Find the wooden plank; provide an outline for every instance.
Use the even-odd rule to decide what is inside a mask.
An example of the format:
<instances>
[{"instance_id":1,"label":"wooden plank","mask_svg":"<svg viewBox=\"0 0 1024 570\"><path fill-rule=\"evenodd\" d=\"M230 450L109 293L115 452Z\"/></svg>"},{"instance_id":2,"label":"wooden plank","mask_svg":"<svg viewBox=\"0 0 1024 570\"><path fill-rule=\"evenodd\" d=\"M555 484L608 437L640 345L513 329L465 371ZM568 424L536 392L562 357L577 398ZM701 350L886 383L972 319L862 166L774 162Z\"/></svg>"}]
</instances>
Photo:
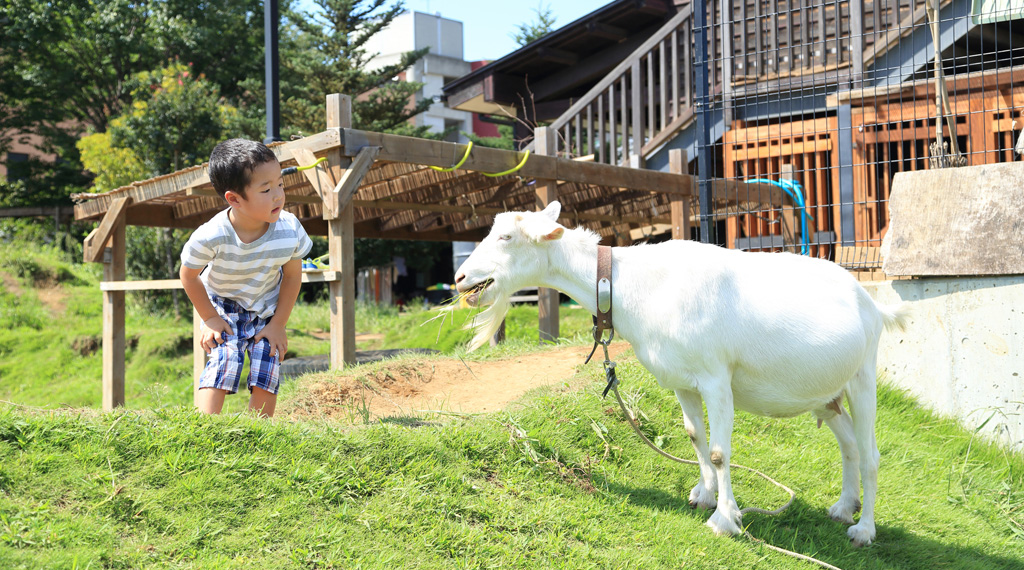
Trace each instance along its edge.
<instances>
[{"instance_id":1,"label":"wooden plank","mask_svg":"<svg viewBox=\"0 0 1024 570\"><path fill-rule=\"evenodd\" d=\"M688 4L679 8L678 12L634 51L632 55L626 58L584 95L580 98L564 113L549 126L556 129L561 128L573 116L579 113L590 103L626 74L633 64L633 59L640 54L645 54L649 52L663 39L674 32L682 23L688 19L692 11L692 7Z\"/></svg>"},{"instance_id":2,"label":"wooden plank","mask_svg":"<svg viewBox=\"0 0 1024 570\"><path fill-rule=\"evenodd\" d=\"M83 244L83 257L86 262L101 262L108 242L113 235L119 223L124 224L125 211L133 200L129 197L119 197L113 201L111 208L107 211L98 227L88 235Z\"/></svg>"},{"instance_id":3,"label":"wooden plank","mask_svg":"<svg viewBox=\"0 0 1024 570\"><path fill-rule=\"evenodd\" d=\"M102 376L102 406L105 412L125 404L125 293L121 291L103 291L102 310L103 321L102 354L103 365ZM109 211L118 213L108 233L111 244L103 258L103 281L124 281L126 273L126 248L124 208L131 198L121 198L121 206Z\"/></svg>"},{"instance_id":4,"label":"wooden plank","mask_svg":"<svg viewBox=\"0 0 1024 570\"><path fill-rule=\"evenodd\" d=\"M673 29L671 33L671 72L670 79L672 83L672 107L673 111L672 115L674 120L680 116L679 108L680 104L679 87L682 79L679 73L678 40L678 33L677 29ZM688 70L685 61L684 63L684 70Z\"/></svg>"},{"instance_id":5,"label":"wooden plank","mask_svg":"<svg viewBox=\"0 0 1024 570\"><path fill-rule=\"evenodd\" d=\"M354 206L350 203L335 213L336 217L328 221L329 269L340 274L340 279L329 283L329 295L331 338L331 368L336 369L356 364L355 335L355 297L354 228ZM327 95L326 108L327 129L349 129L352 125L352 106L351 97L338 94ZM336 170L342 169L343 155L340 149L329 151L329 161ZM343 179L343 174L339 171L336 178ZM345 134L346 145L352 142ZM348 145L346 151L354 150Z\"/></svg>"},{"instance_id":6,"label":"wooden plank","mask_svg":"<svg viewBox=\"0 0 1024 570\"><path fill-rule=\"evenodd\" d=\"M1004 275L1024 273L1024 224L1020 224L1020 212L1024 210L1024 164L1015 162L955 168L899 173L895 175L889 204L891 220L889 230L883 243L888 242L889 248L882 269L889 275Z\"/></svg>"},{"instance_id":7,"label":"wooden plank","mask_svg":"<svg viewBox=\"0 0 1024 570\"><path fill-rule=\"evenodd\" d=\"M540 342L555 342L559 337L559 291L543 287L538 289L539 335ZM536 186L536 210L541 210L558 199L558 186L556 180L538 180ZM534 137L536 152L540 155L546 155L555 151L554 129L546 127L537 127L534 132Z\"/></svg>"},{"instance_id":8,"label":"wooden plank","mask_svg":"<svg viewBox=\"0 0 1024 570\"><path fill-rule=\"evenodd\" d=\"M650 170L639 170L594 162L587 162L533 153L515 174L525 178L538 178L615 187L623 187L669 194L686 194L680 187L678 175ZM363 146L381 146L378 160L409 162L439 166L449 166L455 143L348 129L344 129L344 153L349 156L355 156ZM462 169L480 172L498 172L514 168L523 159L523 153L475 146Z\"/></svg>"},{"instance_id":9,"label":"wooden plank","mask_svg":"<svg viewBox=\"0 0 1024 570\"><path fill-rule=\"evenodd\" d=\"M626 76L623 75L619 83L620 105L620 113L619 122L621 129L621 153L618 158L613 164L620 165L628 165L630 153L630 140L629 125L630 121L629 108L629 91L626 81Z\"/></svg>"},{"instance_id":10,"label":"wooden plank","mask_svg":"<svg viewBox=\"0 0 1024 570\"><path fill-rule=\"evenodd\" d=\"M199 407L199 384L208 359L205 349L202 345L201 332L201 326L203 322L198 312L193 306L193 406Z\"/></svg>"},{"instance_id":11,"label":"wooden plank","mask_svg":"<svg viewBox=\"0 0 1024 570\"><path fill-rule=\"evenodd\" d=\"M285 204L323 204L322 199L317 195L311 195L295 194L286 192L285 197L286 199ZM186 190L186 196L220 197L214 189L202 188L190 188Z\"/></svg>"},{"instance_id":12,"label":"wooden plank","mask_svg":"<svg viewBox=\"0 0 1024 570\"><path fill-rule=\"evenodd\" d=\"M330 200L331 194L337 183L330 175L327 168L319 165L302 171L324 204L324 219L333 219L336 215L335 202ZM304 148L297 148L293 150L293 155L300 166L309 167L316 163L318 159L311 150Z\"/></svg>"},{"instance_id":13,"label":"wooden plank","mask_svg":"<svg viewBox=\"0 0 1024 570\"><path fill-rule=\"evenodd\" d=\"M339 182L332 192L331 198L332 202L331 211L337 212L347 207L364 177L372 166L381 149L373 146L368 146L360 149L350 166L344 171Z\"/></svg>"},{"instance_id":14,"label":"wooden plank","mask_svg":"<svg viewBox=\"0 0 1024 570\"><path fill-rule=\"evenodd\" d=\"M672 196L670 206L672 233L672 239L690 239L691 233L690 213L692 209L692 199ZM685 150L672 148L669 152L669 166L671 171L678 174L686 174L687 164L687 158Z\"/></svg>"}]
</instances>

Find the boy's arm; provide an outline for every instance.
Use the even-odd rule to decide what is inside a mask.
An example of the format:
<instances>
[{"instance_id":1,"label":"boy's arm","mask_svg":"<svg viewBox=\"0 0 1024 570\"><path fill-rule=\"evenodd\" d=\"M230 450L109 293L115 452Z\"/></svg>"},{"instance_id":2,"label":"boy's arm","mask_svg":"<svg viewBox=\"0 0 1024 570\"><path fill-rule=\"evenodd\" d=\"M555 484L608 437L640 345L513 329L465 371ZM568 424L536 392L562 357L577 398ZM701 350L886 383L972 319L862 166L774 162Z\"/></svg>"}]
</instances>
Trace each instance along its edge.
<instances>
[{"instance_id":1,"label":"boy's arm","mask_svg":"<svg viewBox=\"0 0 1024 570\"><path fill-rule=\"evenodd\" d=\"M203 327L201 327L201 344L208 353L217 345L225 342L221 333L233 334L231 327L220 317L209 298L206 289L199 277L202 269L192 269L182 265L179 274L184 290L203 321Z\"/></svg>"},{"instance_id":2,"label":"boy's arm","mask_svg":"<svg viewBox=\"0 0 1024 570\"><path fill-rule=\"evenodd\" d=\"M264 328L254 338L254 342L258 342L265 337L271 345L271 356L277 355L279 360L283 359L287 349L286 325L297 299L301 284L301 259L293 259L282 265L282 279L279 291L277 307L274 314Z\"/></svg>"}]
</instances>

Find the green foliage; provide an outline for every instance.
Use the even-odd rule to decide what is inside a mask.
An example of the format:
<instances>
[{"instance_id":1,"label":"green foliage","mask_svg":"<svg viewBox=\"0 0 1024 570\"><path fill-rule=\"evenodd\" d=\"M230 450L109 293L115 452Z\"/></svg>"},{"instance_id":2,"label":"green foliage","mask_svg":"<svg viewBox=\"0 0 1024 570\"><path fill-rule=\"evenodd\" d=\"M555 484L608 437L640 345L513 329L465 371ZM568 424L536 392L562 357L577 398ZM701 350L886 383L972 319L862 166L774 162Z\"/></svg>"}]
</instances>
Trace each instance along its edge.
<instances>
[{"instance_id":1,"label":"green foliage","mask_svg":"<svg viewBox=\"0 0 1024 570\"><path fill-rule=\"evenodd\" d=\"M166 173L206 161L213 148L222 138L227 115L237 113L234 109L222 106L215 85L196 75L190 66L176 63L157 71L138 73L131 81L133 102L130 110L110 123L111 142L116 147L132 149L147 167L151 175Z\"/></svg>"},{"instance_id":2,"label":"green foliage","mask_svg":"<svg viewBox=\"0 0 1024 570\"><path fill-rule=\"evenodd\" d=\"M546 6L541 2L533 11L536 16L536 20L532 22L517 24L517 31L510 35L516 42L519 46L524 46L537 40L545 36L553 30L556 19L550 6Z\"/></svg>"},{"instance_id":3,"label":"green foliage","mask_svg":"<svg viewBox=\"0 0 1024 570\"><path fill-rule=\"evenodd\" d=\"M121 114L131 101L129 77L165 65L173 56L192 63L193 74L204 74L226 97L241 98L247 93L240 86L240 79L262 73L262 3L257 0L224 0L212 3L199 3L183 0L8 0L0 3L0 21L4 30L0 50L0 152L16 137L29 133L41 136L40 152L56 154L59 160L34 160L19 164L15 174L25 182L1 200L16 206L66 204L69 195L88 186L75 144L82 131L106 132L109 120Z\"/></svg>"},{"instance_id":4,"label":"green foliage","mask_svg":"<svg viewBox=\"0 0 1024 570\"><path fill-rule=\"evenodd\" d=\"M84 168L95 174L92 191L99 193L109 191L148 177L149 172L136 153L132 149L112 146L111 135L107 133L94 133L80 139L76 144L80 152Z\"/></svg>"},{"instance_id":5,"label":"green foliage","mask_svg":"<svg viewBox=\"0 0 1024 570\"><path fill-rule=\"evenodd\" d=\"M362 96L353 102L353 122L357 128L376 131L400 130L400 134L419 136L426 133L428 129L402 125L415 115L427 109L431 102L423 98L410 107L409 102L422 87L421 83L393 81L397 76L426 54L426 50L405 53L398 63L371 70L366 69L368 62L376 54L366 53L365 44L370 38L391 23L404 9L400 1L388 6L389 0L314 0L315 8L312 12L281 9L287 25L283 27L281 42L281 80L282 124L303 134L321 132L324 124L324 95L330 93L343 93Z\"/></svg>"}]
</instances>

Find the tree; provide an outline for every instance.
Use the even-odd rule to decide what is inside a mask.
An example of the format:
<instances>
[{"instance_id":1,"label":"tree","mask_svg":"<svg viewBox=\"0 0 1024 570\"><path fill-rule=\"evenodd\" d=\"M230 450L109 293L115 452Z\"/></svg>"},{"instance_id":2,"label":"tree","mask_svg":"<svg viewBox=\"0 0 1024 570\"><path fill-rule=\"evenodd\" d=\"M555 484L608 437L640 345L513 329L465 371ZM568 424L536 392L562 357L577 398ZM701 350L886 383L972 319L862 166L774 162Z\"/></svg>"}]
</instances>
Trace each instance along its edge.
<instances>
[{"instance_id":1,"label":"tree","mask_svg":"<svg viewBox=\"0 0 1024 570\"><path fill-rule=\"evenodd\" d=\"M132 102L131 86L126 79L145 71L156 69L175 56L193 64L194 73L205 74L226 96L242 97L241 79L262 71L262 26L255 23L262 18L261 0L223 0L199 3L188 0L5 0L0 3L0 27L4 39L0 43L0 151L14 137L29 134L41 135L40 151L56 154L59 160L46 162L37 160L23 163L21 205L67 203L69 193L86 187L75 143L83 131L106 132L108 121Z\"/></svg>"},{"instance_id":2,"label":"tree","mask_svg":"<svg viewBox=\"0 0 1024 570\"><path fill-rule=\"evenodd\" d=\"M526 23L521 23L517 25L517 31L511 35L520 46L524 46L533 42L545 36L553 30L556 19L552 14L552 10L550 6L545 6L541 3L533 10L537 17L534 22Z\"/></svg>"},{"instance_id":3,"label":"tree","mask_svg":"<svg viewBox=\"0 0 1024 570\"><path fill-rule=\"evenodd\" d=\"M172 172L207 160L214 146L221 140L227 121L226 116L234 111L229 107L221 105L216 87L202 77L197 77L189 66L177 63L157 71L140 73L131 79L133 104L126 113L109 123L113 146L132 149L143 160L152 175Z\"/></svg>"},{"instance_id":4,"label":"tree","mask_svg":"<svg viewBox=\"0 0 1024 570\"><path fill-rule=\"evenodd\" d=\"M427 127L414 128L406 125L411 118L427 109L432 102L425 99L410 104L421 87L420 83L397 81L398 76L426 54L426 49L403 54L400 62L370 70L369 63L375 54L366 52L365 46L368 40L390 24L404 10L401 1L386 7L390 0L315 0L316 9L312 12L283 10L286 22L282 27L281 72L282 124L288 129L306 134L320 132L324 127L324 96L330 93L343 93L353 95L353 119L355 126L367 130L391 132L397 129L408 135L423 136L429 131Z\"/></svg>"}]
</instances>

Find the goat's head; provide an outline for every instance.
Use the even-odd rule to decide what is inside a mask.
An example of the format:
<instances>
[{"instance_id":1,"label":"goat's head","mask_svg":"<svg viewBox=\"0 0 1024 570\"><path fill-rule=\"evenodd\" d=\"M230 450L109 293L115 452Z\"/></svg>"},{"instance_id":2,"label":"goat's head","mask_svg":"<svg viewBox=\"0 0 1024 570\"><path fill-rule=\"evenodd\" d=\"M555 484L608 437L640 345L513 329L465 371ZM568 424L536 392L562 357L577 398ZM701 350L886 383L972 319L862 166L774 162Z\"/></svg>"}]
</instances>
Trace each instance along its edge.
<instances>
[{"instance_id":1,"label":"goat's head","mask_svg":"<svg viewBox=\"0 0 1024 570\"><path fill-rule=\"evenodd\" d=\"M457 290L464 294L468 293L466 300L471 306L492 305L489 309L476 317L471 325L478 329L478 333L471 344L471 348L477 348L495 332L507 310L510 296L523 287L535 285L548 269L548 257L545 251L550 242L561 238L566 228L557 223L560 207L559 202L553 202L540 212L506 212L496 216L491 231L456 272L455 280Z\"/></svg>"}]
</instances>

